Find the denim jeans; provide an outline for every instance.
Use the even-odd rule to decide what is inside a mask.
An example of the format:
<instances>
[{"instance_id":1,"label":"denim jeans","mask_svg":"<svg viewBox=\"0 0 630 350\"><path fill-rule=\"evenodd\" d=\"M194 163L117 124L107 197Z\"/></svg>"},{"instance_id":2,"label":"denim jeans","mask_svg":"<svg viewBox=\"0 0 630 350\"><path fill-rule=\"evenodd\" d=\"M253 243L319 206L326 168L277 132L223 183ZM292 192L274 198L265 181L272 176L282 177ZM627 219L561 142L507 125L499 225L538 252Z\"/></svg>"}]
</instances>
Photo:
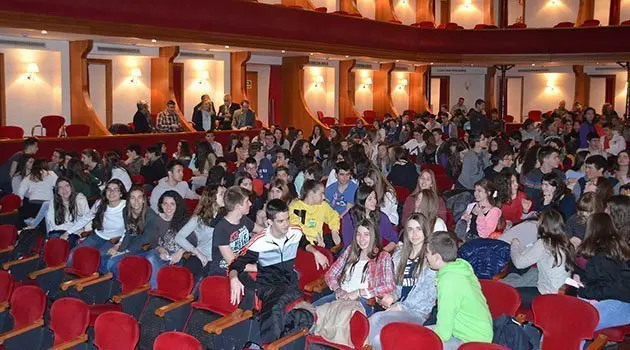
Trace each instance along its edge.
<instances>
[{"instance_id":1,"label":"denim jeans","mask_svg":"<svg viewBox=\"0 0 630 350\"><path fill-rule=\"evenodd\" d=\"M334 292L330 294L322 297L313 302L312 305L316 307L319 306L329 303L336 300L336 296ZM369 317L374 313L374 309L373 307L368 305L366 299L359 297L358 301L360 301L363 306L365 310L366 316Z\"/></svg>"},{"instance_id":2,"label":"denim jeans","mask_svg":"<svg viewBox=\"0 0 630 350\"><path fill-rule=\"evenodd\" d=\"M155 249L151 249L153 250L149 250L145 256L150 263L152 268L151 278L149 282L152 289L157 289L157 276L158 270L162 267L169 265L169 260L161 260L160 253Z\"/></svg>"},{"instance_id":3,"label":"denim jeans","mask_svg":"<svg viewBox=\"0 0 630 350\"><path fill-rule=\"evenodd\" d=\"M596 328L598 330L630 324L630 303L623 302L618 300L611 299L600 301L594 305L599 314L599 322Z\"/></svg>"}]
</instances>

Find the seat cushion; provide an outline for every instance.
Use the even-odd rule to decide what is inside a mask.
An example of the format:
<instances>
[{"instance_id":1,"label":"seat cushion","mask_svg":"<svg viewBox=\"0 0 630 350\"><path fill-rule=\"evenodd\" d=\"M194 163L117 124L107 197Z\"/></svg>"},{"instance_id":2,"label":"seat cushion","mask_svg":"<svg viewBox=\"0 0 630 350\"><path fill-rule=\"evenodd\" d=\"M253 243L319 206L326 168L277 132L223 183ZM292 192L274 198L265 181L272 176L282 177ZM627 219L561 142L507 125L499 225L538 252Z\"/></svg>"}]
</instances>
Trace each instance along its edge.
<instances>
[{"instance_id":1,"label":"seat cushion","mask_svg":"<svg viewBox=\"0 0 630 350\"><path fill-rule=\"evenodd\" d=\"M96 320L101 314L110 311L118 311L122 312L122 306L119 304L95 304L93 305L89 305L89 317L90 315L89 327L93 327Z\"/></svg>"}]
</instances>

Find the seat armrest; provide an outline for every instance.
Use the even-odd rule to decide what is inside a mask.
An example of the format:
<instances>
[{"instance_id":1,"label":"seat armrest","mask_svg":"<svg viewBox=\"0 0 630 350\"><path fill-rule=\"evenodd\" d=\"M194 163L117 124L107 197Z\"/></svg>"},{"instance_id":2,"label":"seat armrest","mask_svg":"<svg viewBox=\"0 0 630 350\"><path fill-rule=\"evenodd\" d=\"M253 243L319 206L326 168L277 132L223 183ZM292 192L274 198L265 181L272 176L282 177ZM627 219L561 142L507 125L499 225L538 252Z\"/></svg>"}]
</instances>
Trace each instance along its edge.
<instances>
[{"instance_id":1,"label":"seat armrest","mask_svg":"<svg viewBox=\"0 0 630 350\"><path fill-rule=\"evenodd\" d=\"M290 334L275 341L265 346L265 350L279 350L283 347L288 345L293 342L303 337L305 337L308 333L308 329L304 328L294 333Z\"/></svg>"},{"instance_id":2,"label":"seat armrest","mask_svg":"<svg viewBox=\"0 0 630 350\"><path fill-rule=\"evenodd\" d=\"M343 244L341 243L337 245L332 247L330 250L333 254L337 254L338 253L342 250L343 246Z\"/></svg>"},{"instance_id":3,"label":"seat armrest","mask_svg":"<svg viewBox=\"0 0 630 350\"><path fill-rule=\"evenodd\" d=\"M109 272L96 279L91 280L86 282L81 282L75 285L75 289L80 292L81 291L86 287L96 284L104 282L112 279L113 277L113 273Z\"/></svg>"},{"instance_id":4,"label":"seat armrest","mask_svg":"<svg viewBox=\"0 0 630 350\"><path fill-rule=\"evenodd\" d=\"M608 339L604 334L599 334L597 338L585 349L590 350L602 350L607 343Z\"/></svg>"},{"instance_id":5,"label":"seat armrest","mask_svg":"<svg viewBox=\"0 0 630 350\"><path fill-rule=\"evenodd\" d=\"M250 319L253 315L252 310L242 310L238 309L229 315L225 316L218 320L209 323L204 326L204 330L208 333L220 335L222 331L245 320Z\"/></svg>"},{"instance_id":6,"label":"seat armrest","mask_svg":"<svg viewBox=\"0 0 630 350\"><path fill-rule=\"evenodd\" d=\"M35 136L35 130L38 128L42 129L40 131L40 135L38 136L43 136L43 126L41 125L36 125L32 127L31 132L31 136Z\"/></svg>"},{"instance_id":7,"label":"seat armrest","mask_svg":"<svg viewBox=\"0 0 630 350\"><path fill-rule=\"evenodd\" d=\"M193 295L189 295L185 298L161 307L159 308L155 311L155 315L159 316L160 317L164 317L166 313L171 311L184 305L189 304L194 300L194 296Z\"/></svg>"},{"instance_id":8,"label":"seat armrest","mask_svg":"<svg viewBox=\"0 0 630 350\"><path fill-rule=\"evenodd\" d=\"M1 344L6 340L17 336L25 333L31 330L33 330L44 326L44 321L43 319L39 319L33 323L24 327L18 329L14 329L10 331L0 334L0 344Z\"/></svg>"},{"instance_id":9,"label":"seat armrest","mask_svg":"<svg viewBox=\"0 0 630 350\"><path fill-rule=\"evenodd\" d=\"M147 284L127 292L116 295L112 297L112 301L117 304L121 303L124 299L141 293L149 291L151 288L149 284L147 282Z\"/></svg>"},{"instance_id":10,"label":"seat armrest","mask_svg":"<svg viewBox=\"0 0 630 350\"><path fill-rule=\"evenodd\" d=\"M2 268L7 271L10 267L24 263L39 259L39 254L35 254L35 255L25 258L20 259L12 260L3 264L2 263Z\"/></svg>"},{"instance_id":11,"label":"seat armrest","mask_svg":"<svg viewBox=\"0 0 630 350\"><path fill-rule=\"evenodd\" d=\"M29 278L32 279L36 279L38 276L63 269L66 267L66 263L65 263L55 266L47 267L43 269L37 270L30 273L29 274Z\"/></svg>"},{"instance_id":12,"label":"seat armrest","mask_svg":"<svg viewBox=\"0 0 630 350\"><path fill-rule=\"evenodd\" d=\"M71 349L76 346L83 343L87 342L88 338L87 334L83 334L71 340L70 340L52 347L52 350L62 350Z\"/></svg>"},{"instance_id":13,"label":"seat armrest","mask_svg":"<svg viewBox=\"0 0 630 350\"><path fill-rule=\"evenodd\" d=\"M527 320L527 316L524 314L517 314L515 318L516 321L520 324L524 324Z\"/></svg>"},{"instance_id":14,"label":"seat armrest","mask_svg":"<svg viewBox=\"0 0 630 350\"><path fill-rule=\"evenodd\" d=\"M4 249L0 249L0 254L8 253L9 252L13 251L14 247L15 246L12 245L8 246L8 247Z\"/></svg>"},{"instance_id":15,"label":"seat armrest","mask_svg":"<svg viewBox=\"0 0 630 350\"><path fill-rule=\"evenodd\" d=\"M84 283L97 279L99 276L98 272L96 272L91 275L86 277L74 279L69 281L64 282L60 284L60 288L62 291L66 291L67 289L80 283Z\"/></svg>"},{"instance_id":16,"label":"seat armrest","mask_svg":"<svg viewBox=\"0 0 630 350\"><path fill-rule=\"evenodd\" d=\"M0 303L0 312L2 312L6 311L9 307L9 302L7 301Z\"/></svg>"},{"instance_id":17,"label":"seat armrest","mask_svg":"<svg viewBox=\"0 0 630 350\"><path fill-rule=\"evenodd\" d=\"M326 286L326 284L324 276L320 276L320 277L304 285L304 290L308 292L321 292Z\"/></svg>"}]
</instances>

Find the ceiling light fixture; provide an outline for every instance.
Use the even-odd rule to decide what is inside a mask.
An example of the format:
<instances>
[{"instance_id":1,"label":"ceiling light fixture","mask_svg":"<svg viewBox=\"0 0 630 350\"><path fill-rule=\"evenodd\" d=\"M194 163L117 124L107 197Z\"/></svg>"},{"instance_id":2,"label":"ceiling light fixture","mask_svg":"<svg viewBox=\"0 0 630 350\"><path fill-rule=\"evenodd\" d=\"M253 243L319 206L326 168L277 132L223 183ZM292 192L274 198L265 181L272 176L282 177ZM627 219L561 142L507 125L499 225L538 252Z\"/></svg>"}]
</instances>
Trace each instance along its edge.
<instances>
[{"instance_id":1,"label":"ceiling light fixture","mask_svg":"<svg viewBox=\"0 0 630 350\"><path fill-rule=\"evenodd\" d=\"M41 34L46 35L48 33L47 30L41 30Z\"/></svg>"},{"instance_id":2,"label":"ceiling light fixture","mask_svg":"<svg viewBox=\"0 0 630 350\"><path fill-rule=\"evenodd\" d=\"M157 43L157 40L156 39L152 39L151 42L153 43Z\"/></svg>"},{"instance_id":3,"label":"ceiling light fixture","mask_svg":"<svg viewBox=\"0 0 630 350\"><path fill-rule=\"evenodd\" d=\"M228 45L223 46L226 48L224 49L228 49L231 47Z\"/></svg>"},{"instance_id":4,"label":"ceiling light fixture","mask_svg":"<svg viewBox=\"0 0 630 350\"><path fill-rule=\"evenodd\" d=\"M282 54L286 53L286 50L282 50L281 53L284 53Z\"/></svg>"}]
</instances>

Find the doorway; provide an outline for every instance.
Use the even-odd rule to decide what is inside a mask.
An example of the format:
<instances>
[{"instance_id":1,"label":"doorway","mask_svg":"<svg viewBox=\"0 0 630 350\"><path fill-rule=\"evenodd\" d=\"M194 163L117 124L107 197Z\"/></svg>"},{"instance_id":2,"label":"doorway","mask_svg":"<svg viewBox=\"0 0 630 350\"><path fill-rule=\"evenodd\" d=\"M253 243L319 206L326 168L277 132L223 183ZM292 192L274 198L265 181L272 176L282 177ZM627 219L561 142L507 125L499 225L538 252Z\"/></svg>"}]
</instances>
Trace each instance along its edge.
<instances>
[{"instance_id":1,"label":"doorway","mask_svg":"<svg viewBox=\"0 0 630 350\"><path fill-rule=\"evenodd\" d=\"M430 106L431 110L437 113L436 111L439 111L441 105L447 105L450 110L450 103L449 105L450 97L450 77L446 76L431 76L431 89Z\"/></svg>"},{"instance_id":2,"label":"doorway","mask_svg":"<svg viewBox=\"0 0 630 350\"><path fill-rule=\"evenodd\" d=\"M94 110L99 117L100 121L108 128L112 125L112 112L113 108L112 85L112 60L106 59L87 59L88 69L87 84L91 102Z\"/></svg>"},{"instance_id":3,"label":"doorway","mask_svg":"<svg viewBox=\"0 0 630 350\"><path fill-rule=\"evenodd\" d=\"M182 113L185 115L184 111L185 109L183 97L184 87L184 63L173 63L173 92L177 105Z\"/></svg>"},{"instance_id":4,"label":"doorway","mask_svg":"<svg viewBox=\"0 0 630 350\"><path fill-rule=\"evenodd\" d=\"M246 96L250 103L250 107L253 111L257 112L257 116L260 117L258 107L258 72L246 72Z\"/></svg>"},{"instance_id":5,"label":"doorway","mask_svg":"<svg viewBox=\"0 0 630 350\"><path fill-rule=\"evenodd\" d=\"M507 114L514 117L514 123L523 123L523 108L524 76L519 76L517 77L507 77L507 89L506 94Z\"/></svg>"}]
</instances>

